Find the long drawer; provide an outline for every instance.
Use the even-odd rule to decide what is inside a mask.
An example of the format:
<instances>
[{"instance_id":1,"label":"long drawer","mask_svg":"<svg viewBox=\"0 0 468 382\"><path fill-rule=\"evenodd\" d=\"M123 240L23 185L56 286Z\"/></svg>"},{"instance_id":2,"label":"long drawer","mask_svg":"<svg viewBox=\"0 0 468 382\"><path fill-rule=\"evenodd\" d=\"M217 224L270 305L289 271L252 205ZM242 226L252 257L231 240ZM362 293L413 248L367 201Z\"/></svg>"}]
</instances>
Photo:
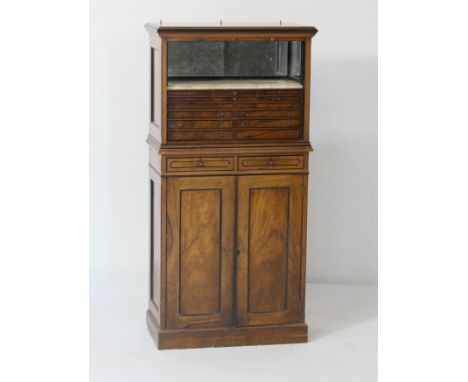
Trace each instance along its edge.
<instances>
[{"instance_id":1,"label":"long drawer","mask_svg":"<svg viewBox=\"0 0 468 382\"><path fill-rule=\"evenodd\" d=\"M167 172L181 172L204 171L229 171L234 170L234 157L209 157L207 158L168 158L166 162L166 168Z\"/></svg>"},{"instance_id":2,"label":"long drawer","mask_svg":"<svg viewBox=\"0 0 468 382\"><path fill-rule=\"evenodd\" d=\"M304 155L290 155L288 156L265 156L243 157L238 157L238 167L239 171L260 170L269 170L292 169L304 169Z\"/></svg>"}]
</instances>

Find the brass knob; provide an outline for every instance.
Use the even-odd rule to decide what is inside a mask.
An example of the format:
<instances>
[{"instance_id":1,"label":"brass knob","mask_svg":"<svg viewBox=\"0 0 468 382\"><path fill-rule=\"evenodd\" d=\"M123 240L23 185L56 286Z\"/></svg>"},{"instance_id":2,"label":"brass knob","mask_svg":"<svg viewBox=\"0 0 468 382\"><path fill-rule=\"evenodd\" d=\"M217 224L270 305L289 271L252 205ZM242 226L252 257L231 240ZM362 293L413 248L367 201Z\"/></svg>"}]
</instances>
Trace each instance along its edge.
<instances>
[{"instance_id":1,"label":"brass knob","mask_svg":"<svg viewBox=\"0 0 468 382\"><path fill-rule=\"evenodd\" d=\"M203 163L200 159L197 164L199 168L200 167L203 167Z\"/></svg>"}]
</instances>

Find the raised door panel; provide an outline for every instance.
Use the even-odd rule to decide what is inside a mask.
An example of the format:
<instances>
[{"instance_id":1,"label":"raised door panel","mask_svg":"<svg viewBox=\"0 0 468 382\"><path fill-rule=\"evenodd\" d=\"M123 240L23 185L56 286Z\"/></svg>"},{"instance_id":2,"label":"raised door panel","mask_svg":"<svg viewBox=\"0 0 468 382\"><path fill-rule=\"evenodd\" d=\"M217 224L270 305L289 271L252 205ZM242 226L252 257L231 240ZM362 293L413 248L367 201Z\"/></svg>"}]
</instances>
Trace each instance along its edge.
<instances>
[{"instance_id":1,"label":"raised door panel","mask_svg":"<svg viewBox=\"0 0 468 382\"><path fill-rule=\"evenodd\" d=\"M167 212L167 328L214 327L232 325L232 305L234 206L234 177L218 177L168 178Z\"/></svg>"},{"instance_id":2,"label":"raised door panel","mask_svg":"<svg viewBox=\"0 0 468 382\"><path fill-rule=\"evenodd\" d=\"M303 175L275 175L273 176L239 176L238 197L238 218L237 297L237 321L239 325L256 325L277 324L301 322L303 318L303 312L301 300L301 264L302 222L302 193Z\"/></svg>"}]
</instances>

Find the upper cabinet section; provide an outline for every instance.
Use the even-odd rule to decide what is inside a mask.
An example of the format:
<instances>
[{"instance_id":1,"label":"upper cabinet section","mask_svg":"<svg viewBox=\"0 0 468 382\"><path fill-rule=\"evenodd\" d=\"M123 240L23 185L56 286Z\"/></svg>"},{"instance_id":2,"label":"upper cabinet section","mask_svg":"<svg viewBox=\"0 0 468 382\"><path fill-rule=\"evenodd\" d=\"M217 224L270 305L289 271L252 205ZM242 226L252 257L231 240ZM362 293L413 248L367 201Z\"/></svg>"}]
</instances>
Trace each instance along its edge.
<instances>
[{"instance_id":1,"label":"upper cabinet section","mask_svg":"<svg viewBox=\"0 0 468 382\"><path fill-rule=\"evenodd\" d=\"M318 31L312 27L241 27L237 26L215 27L159 27L149 24L145 27L150 32L152 69L151 134L163 144L242 144L262 141L275 143L308 142L309 108L310 58L311 37Z\"/></svg>"}]
</instances>

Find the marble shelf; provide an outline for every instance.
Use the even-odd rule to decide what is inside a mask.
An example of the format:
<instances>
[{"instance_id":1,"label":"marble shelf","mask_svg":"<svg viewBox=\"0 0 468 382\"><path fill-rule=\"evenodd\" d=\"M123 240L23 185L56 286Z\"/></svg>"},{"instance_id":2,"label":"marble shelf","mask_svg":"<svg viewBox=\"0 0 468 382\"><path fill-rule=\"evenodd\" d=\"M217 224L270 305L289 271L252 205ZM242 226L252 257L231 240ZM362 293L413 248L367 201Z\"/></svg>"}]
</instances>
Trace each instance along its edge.
<instances>
[{"instance_id":1,"label":"marble shelf","mask_svg":"<svg viewBox=\"0 0 468 382\"><path fill-rule=\"evenodd\" d=\"M302 89L303 85L299 82L291 79L218 79L214 80L168 80L167 90L203 90L210 89L208 90L217 89Z\"/></svg>"}]
</instances>

